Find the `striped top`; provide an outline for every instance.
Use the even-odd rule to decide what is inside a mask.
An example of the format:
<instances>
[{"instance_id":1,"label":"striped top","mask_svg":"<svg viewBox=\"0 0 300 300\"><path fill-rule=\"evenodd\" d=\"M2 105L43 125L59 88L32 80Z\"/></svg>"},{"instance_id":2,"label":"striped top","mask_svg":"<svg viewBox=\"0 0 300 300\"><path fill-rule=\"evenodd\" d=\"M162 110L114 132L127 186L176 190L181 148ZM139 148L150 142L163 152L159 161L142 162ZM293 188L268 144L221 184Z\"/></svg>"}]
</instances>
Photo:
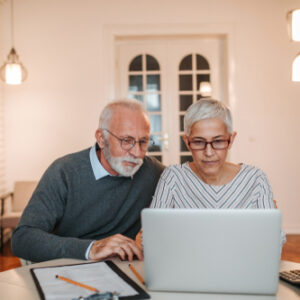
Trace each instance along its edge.
<instances>
[{"instance_id":1,"label":"striped top","mask_svg":"<svg viewBox=\"0 0 300 300\"><path fill-rule=\"evenodd\" d=\"M150 207L155 208L209 208L225 209L270 208L274 208L272 189L264 172L258 168L245 164L241 164L241 169L231 182L221 186L209 185L202 181L191 169L188 162L181 165L175 165L167 167L162 174L158 184Z\"/></svg>"}]
</instances>

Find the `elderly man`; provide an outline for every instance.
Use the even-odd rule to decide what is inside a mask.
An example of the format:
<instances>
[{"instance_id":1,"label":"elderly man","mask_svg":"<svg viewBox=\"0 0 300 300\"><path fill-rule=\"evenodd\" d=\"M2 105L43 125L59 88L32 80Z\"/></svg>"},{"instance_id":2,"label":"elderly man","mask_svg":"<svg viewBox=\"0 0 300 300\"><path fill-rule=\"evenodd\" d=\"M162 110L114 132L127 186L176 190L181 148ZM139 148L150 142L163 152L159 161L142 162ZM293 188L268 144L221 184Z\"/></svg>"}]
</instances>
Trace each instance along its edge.
<instances>
[{"instance_id":1,"label":"elderly man","mask_svg":"<svg viewBox=\"0 0 300 300\"><path fill-rule=\"evenodd\" d=\"M110 103L104 109L100 117L99 127L95 134L97 143L91 148L59 158L48 168L39 183L22 216L21 220L12 237L12 247L14 254L22 258L36 262L58 258L72 258L98 260L117 255L122 259L132 260L134 256L143 260L142 252L133 239L140 229L140 211L150 204L157 182L164 167L157 161L145 155L149 145L150 121L140 102L125 100Z\"/></svg>"}]
</instances>

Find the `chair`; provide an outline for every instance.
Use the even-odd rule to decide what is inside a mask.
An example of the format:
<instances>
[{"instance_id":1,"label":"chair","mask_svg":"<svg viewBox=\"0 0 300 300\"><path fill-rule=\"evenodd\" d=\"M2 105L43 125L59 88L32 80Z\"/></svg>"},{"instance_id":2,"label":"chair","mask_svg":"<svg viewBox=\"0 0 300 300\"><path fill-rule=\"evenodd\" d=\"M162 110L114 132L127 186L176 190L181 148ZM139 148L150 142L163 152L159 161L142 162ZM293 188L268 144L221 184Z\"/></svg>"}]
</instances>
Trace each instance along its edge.
<instances>
[{"instance_id":1,"label":"chair","mask_svg":"<svg viewBox=\"0 0 300 300\"><path fill-rule=\"evenodd\" d=\"M2 254L4 242L4 230L8 228L13 229L17 227L23 211L34 191L37 185L37 181L18 181L14 183L14 188L13 192L6 193L1 196L0 195L1 205L0 230L1 237L0 246L0 250Z\"/></svg>"}]
</instances>

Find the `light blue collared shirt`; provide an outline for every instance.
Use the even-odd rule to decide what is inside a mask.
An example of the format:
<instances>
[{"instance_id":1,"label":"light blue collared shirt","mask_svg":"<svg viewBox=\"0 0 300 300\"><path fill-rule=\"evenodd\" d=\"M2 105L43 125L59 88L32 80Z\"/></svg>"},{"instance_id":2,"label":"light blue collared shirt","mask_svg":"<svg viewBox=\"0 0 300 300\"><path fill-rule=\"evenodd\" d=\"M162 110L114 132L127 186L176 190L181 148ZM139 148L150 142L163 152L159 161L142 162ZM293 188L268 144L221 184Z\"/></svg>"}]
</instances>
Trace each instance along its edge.
<instances>
[{"instance_id":1,"label":"light blue collared shirt","mask_svg":"<svg viewBox=\"0 0 300 300\"><path fill-rule=\"evenodd\" d=\"M112 176L111 174L107 172L103 166L101 164L97 156L96 151L96 143L90 150L89 157L90 155L90 160L94 175L96 180L100 179L108 175L111 176Z\"/></svg>"},{"instance_id":2,"label":"light blue collared shirt","mask_svg":"<svg viewBox=\"0 0 300 300\"><path fill-rule=\"evenodd\" d=\"M93 172L96 180L98 180L106 176L112 176L111 174L107 172L103 166L101 164L97 156L96 149L96 143L90 150L89 157L90 155L90 160ZM88 259L89 252L92 246L95 241L93 241L86 250L85 257L88 261L89 257Z\"/></svg>"}]
</instances>

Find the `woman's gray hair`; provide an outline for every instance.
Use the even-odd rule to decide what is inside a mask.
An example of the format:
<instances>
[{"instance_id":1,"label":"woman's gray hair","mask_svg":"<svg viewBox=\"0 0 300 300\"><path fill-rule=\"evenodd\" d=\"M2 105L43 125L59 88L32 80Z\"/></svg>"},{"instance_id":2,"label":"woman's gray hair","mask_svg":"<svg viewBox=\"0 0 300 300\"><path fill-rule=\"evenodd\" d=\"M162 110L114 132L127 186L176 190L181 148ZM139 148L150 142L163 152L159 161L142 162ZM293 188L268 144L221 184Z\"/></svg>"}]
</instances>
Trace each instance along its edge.
<instances>
[{"instance_id":1,"label":"woman's gray hair","mask_svg":"<svg viewBox=\"0 0 300 300\"><path fill-rule=\"evenodd\" d=\"M226 124L228 133L232 134L233 129L232 128L232 118L231 113L228 107L222 102L212 99L201 99L190 106L187 111L184 118L184 129L186 136L189 136L191 131L192 126L197 122L204 119L215 118L221 119Z\"/></svg>"},{"instance_id":2,"label":"woman's gray hair","mask_svg":"<svg viewBox=\"0 0 300 300\"><path fill-rule=\"evenodd\" d=\"M106 105L100 115L99 122L99 128L102 129L108 129L112 118L113 114L117 108L126 108L132 110L144 112L147 116L147 113L142 103L134 99L120 99L122 100L117 100ZM107 134L106 130L103 135Z\"/></svg>"}]
</instances>

